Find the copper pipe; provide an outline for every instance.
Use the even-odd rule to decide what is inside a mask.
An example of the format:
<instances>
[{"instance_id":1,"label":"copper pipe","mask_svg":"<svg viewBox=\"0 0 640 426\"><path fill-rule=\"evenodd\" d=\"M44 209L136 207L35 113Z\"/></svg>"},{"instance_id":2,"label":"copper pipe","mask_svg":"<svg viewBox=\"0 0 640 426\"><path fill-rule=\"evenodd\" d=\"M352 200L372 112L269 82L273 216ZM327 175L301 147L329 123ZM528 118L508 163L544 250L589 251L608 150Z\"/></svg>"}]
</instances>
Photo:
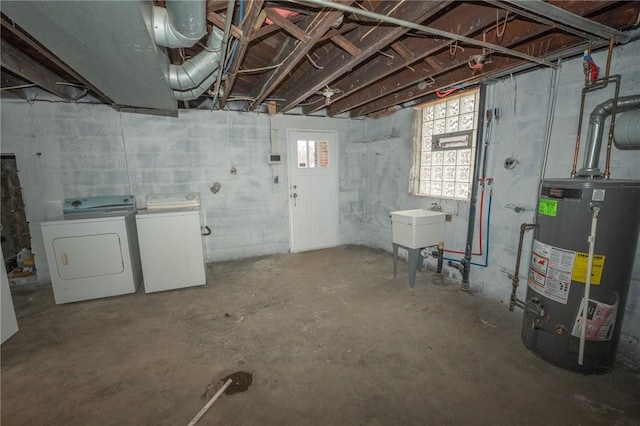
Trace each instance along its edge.
<instances>
[{"instance_id":1,"label":"copper pipe","mask_svg":"<svg viewBox=\"0 0 640 426\"><path fill-rule=\"evenodd\" d=\"M578 125L572 170L571 173L571 178L575 178L577 173L577 164L581 140L581 131L583 122L585 99L586 93L605 88L608 86L609 81L614 80L619 87L619 83L620 75L615 75L610 77L604 77L593 81L586 84L582 91L580 107L579 121ZM613 138L613 134L611 134L611 138Z\"/></svg>"},{"instance_id":2,"label":"copper pipe","mask_svg":"<svg viewBox=\"0 0 640 426\"><path fill-rule=\"evenodd\" d=\"M608 54L607 59L605 77L603 78L608 78L609 76L611 63L612 53L614 45L614 39L615 38L611 37L608 50Z\"/></svg>"},{"instance_id":3,"label":"copper pipe","mask_svg":"<svg viewBox=\"0 0 640 426\"><path fill-rule=\"evenodd\" d=\"M531 223L523 223L520 227L519 243L518 246L514 275L512 281L512 291L510 301L509 310L512 311L518 302L518 300L516 296L516 292L519 284L519 273L522 251L523 241L525 232L529 229L535 228L538 225Z\"/></svg>"},{"instance_id":4,"label":"copper pipe","mask_svg":"<svg viewBox=\"0 0 640 426\"><path fill-rule=\"evenodd\" d=\"M582 91L580 107L579 121L578 126L574 153L573 164L571 172L571 178L575 178L579 153L581 135L581 131L583 120L586 91L583 89Z\"/></svg>"}]
</instances>

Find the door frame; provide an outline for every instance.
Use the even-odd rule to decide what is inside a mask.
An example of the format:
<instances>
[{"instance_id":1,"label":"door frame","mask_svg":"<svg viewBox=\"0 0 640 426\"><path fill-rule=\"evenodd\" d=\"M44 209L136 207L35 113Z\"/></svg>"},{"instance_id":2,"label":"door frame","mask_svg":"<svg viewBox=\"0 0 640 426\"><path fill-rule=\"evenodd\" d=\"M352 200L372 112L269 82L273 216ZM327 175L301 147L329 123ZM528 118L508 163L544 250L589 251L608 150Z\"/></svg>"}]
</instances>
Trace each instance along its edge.
<instances>
[{"instance_id":1,"label":"door frame","mask_svg":"<svg viewBox=\"0 0 640 426\"><path fill-rule=\"evenodd\" d=\"M334 213L336 218L335 239L335 246L331 246L308 249L309 251L318 249L334 247L338 246L340 242L339 237L340 216L339 183L339 132L335 130L328 130L304 128L287 128L286 143L288 180L287 184L289 220L289 252L300 252L307 251L307 249L301 250L294 249L295 245L293 219L293 198L291 197L292 191L292 178L293 174L292 165L293 161L291 156L294 155L297 159L297 153L291 152L291 142L294 133L313 133L328 134L332 135L335 143L333 150L336 153L332 156L330 150L330 164L335 164L335 176L333 186L336 199L336 208Z\"/></svg>"}]
</instances>

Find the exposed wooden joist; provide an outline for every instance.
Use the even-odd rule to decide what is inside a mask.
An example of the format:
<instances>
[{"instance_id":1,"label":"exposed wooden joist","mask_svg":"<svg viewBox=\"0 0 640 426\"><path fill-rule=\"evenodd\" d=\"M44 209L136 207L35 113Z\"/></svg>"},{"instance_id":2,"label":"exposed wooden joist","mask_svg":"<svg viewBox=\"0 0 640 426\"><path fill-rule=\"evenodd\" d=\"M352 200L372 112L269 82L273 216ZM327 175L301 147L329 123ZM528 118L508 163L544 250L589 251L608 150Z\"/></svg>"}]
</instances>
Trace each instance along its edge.
<instances>
[{"instance_id":1,"label":"exposed wooden joist","mask_svg":"<svg viewBox=\"0 0 640 426\"><path fill-rule=\"evenodd\" d=\"M273 33L281 30L281 27L275 24L268 24L270 25L265 25L255 31L251 38L251 41L265 37ZM295 24L304 18L304 17L300 15L295 15L297 16L292 16L286 19L293 24Z\"/></svg>"},{"instance_id":2,"label":"exposed wooden joist","mask_svg":"<svg viewBox=\"0 0 640 426\"><path fill-rule=\"evenodd\" d=\"M331 37L331 41L344 50L352 56L357 56L362 53L361 49L356 46L344 37L341 35L336 35Z\"/></svg>"},{"instance_id":3,"label":"exposed wooden joist","mask_svg":"<svg viewBox=\"0 0 640 426\"><path fill-rule=\"evenodd\" d=\"M408 51L415 52L413 60L407 60L397 54L390 48L383 50L384 54L376 57L369 61L366 67L356 68L334 86L342 92L334 97L329 108L329 114L338 114L340 106L344 104L341 100L361 89L369 86L376 81L400 71L407 70L409 66L414 67L413 63L438 51L448 46L451 41L439 39L427 39L419 37L410 37L401 42ZM442 15L429 24L436 28L449 29L455 28L461 34L469 36L475 34L485 27L495 22L495 10L480 3L460 3L456 5L455 12ZM317 111L325 106L314 104L303 108L304 113L308 114ZM459 16L472 16L476 19L459 21Z\"/></svg>"},{"instance_id":4,"label":"exposed wooden joist","mask_svg":"<svg viewBox=\"0 0 640 426\"><path fill-rule=\"evenodd\" d=\"M61 61L38 43L33 40L27 35L10 23L6 19L2 18L1 21L2 31L9 31L21 40L46 58L65 72L73 77L85 87L89 89L94 94L105 103L109 105L113 105L113 101L71 68Z\"/></svg>"},{"instance_id":5,"label":"exposed wooden joist","mask_svg":"<svg viewBox=\"0 0 640 426\"><path fill-rule=\"evenodd\" d=\"M0 85L1 85L3 94L7 93L22 99L27 99L27 94L26 96L25 90L32 86L38 86L33 83L31 83L11 74L11 73L3 70L0 74Z\"/></svg>"},{"instance_id":6,"label":"exposed wooden joist","mask_svg":"<svg viewBox=\"0 0 640 426\"><path fill-rule=\"evenodd\" d=\"M482 47L493 51L527 60L534 63L552 68L556 65L543 59L520 52L516 50L506 48L500 45L488 43L486 41L474 39L454 33L433 28L429 26L414 22L415 16L411 18L406 17L400 18L391 14L387 15L343 5L336 4L330 0L305 0L308 2L317 5L331 7L347 12L364 16L371 19L377 19L389 25L397 25L412 30L422 32L431 36L442 37L456 41ZM419 18L416 22L423 22Z\"/></svg>"},{"instance_id":7,"label":"exposed wooden joist","mask_svg":"<svg viewBox=\"0 0 640 426\"><path fill-rule=\"evenodd\" d=\"M360 26L356 23L351 22L351 23L341 25L339 28L329 30L324 36L320 38L320 42L322 41L329 40L333 37L337 35L341 35L345 33L349 32L359 27L357 26Z\"/></svg>"},{"instance_id":8,"label":"exposed wooden joist","mask_svg":"<svg viewBox=\"0 0 640 426\"><path fill-rule=\"evenodd\" d=\"M340 101L361 89L369 86L376 81L395 73L399 70L404 71L409 66L416 67L412 63L435 53L449 45L451 41L439 39L427 39L419 37L413 37L403 40L402 44L408 51L415 52L413 60L408 60L398 55L390 48L383 50L384 54L371 59L365 67L361 67L352 71L338 82L335 87L341 90L341 93L335 96L329 108L330 114L337 114L347 109L340 110L341 106L346 103ZM480 3L458 3L453 12L439 17L429 24L436 28L447 29L455 28L461 34L469 36L477 33L483 28L490 25L496 21L495 9L486 6ZM308 114L323 108L325 105L314 105L303 107L304 113ZM460 21L459 16L472 16L476 18L474 19Z\"/></svg>"},{"instance_id":9,"label":"exposed wooden joist","mask_svg":"<svg viewBox=\"0 0 640 426\"><path fill-rule=\"evenodd\" d=\"M466 66L466 61L470 56L484 53L480 48L467 46L464 52L456 52L458 61L452 61L451 52L448 48L424 59L433 70L418 65L411 69L407 68L378 81L376 86L385 90L371 91L361 90L333 102L329 109L330 114L338 114L371 102L377 99L388 95L393 92L410 86L416 82L427 80L437 74L454 68L461 65ZM491 27L487 40L494 42L500 42L505 46L512 46L535 38L546 32L546 28L534 22L522 20L518 20L509 23L509 31L503 34L502 38L496 37L495 27ZM590 2L587 12L595 12L606 6L602 3ZM493 15L495 21L495 15L490 13L483 18L485 23ZM579 6L584 9L585 5L580 5L572 2L570 8ZM481 32L475 38L483 38ZM472 71L467 68L470 76ZM343 87L338 87L344 91Z\"/></svg>"},{"instance_id":10,"label":"exposed wooden joist","mask_svg":"<svg viewBox=\"0 0 640 426\"><path fill-rule=\"evenodd\" d=\"M267 14L262 10L263 0L255 0L249 4L249 9L247 12L242 30L243 36L238 43L234 59L226 76L223 95L220 101L220 109L224 108L234 85L237 75L238 70L244 58L251 39L254 32L263 24Z\"/></svg>"},{"instance_id":11,"label":"exposed wooden joist","mask_svg":"<svg viewBox=\"0 0 640 426\"><path fill-rule=\"evenodd\" d=\"M207 20L214 25L223 31L225 27L226 18L224 18L218 14L213 12L207 13ZM243 31L236 26L232 24L230 28L230 32L231 36L237 39L241 39L243 36Z\"/></svg>"},{"instance_id":12,"label":"exposed wooden joist","mask_svg":"<svg viewBox=\"0 0 640 426\"><path fill-rule=\"evenodd\" d=\"M499 8L501 8L520 16L531 19L554 28L556 28L583 38L586 40L598 40L599 38L588 33L554 21L543 16L539 16L533 13L530 13L525 10L519 9L516 7L512 6L505 2L497 0L483 0L487 3Z\"/></svg>"},{"instance_id":13,"label":"exposed wooden joist","mask_svg":"<svg viewBox=\"0 0 640 426\"><path fill-rule=\"evenodd\" d=\"M443 67L443 63L440 62L433 57L431 56L427 56L429 57L424 58L424 62L428 64L429 66L433 68L433 70L437 72L441 72L444 68Z\"/></svg>"},{"instance_id":14,"label":"exposed wooden joist","mask_svg":"<svg viewBox=\"0 0 640 426\"><path fill-rule=\"evenodd\" d=\"M613 37L621 43L625 43L629 39L627 35L615 29L575 14L565 9L545 2L541 0L503 0L506 2L533 13L546 17L563 25L593 34L603 39L609 39Z\"/></svg>"},{"instance_id":15,"label":"exposed wooden joist","mask_svg":"<svg viewBox=\"0 0 640 426\"><path fill-rule=\"evenodd\" d=\"M68 101L73 101L75 97L70 86L65 86L59 83L67 83L65 79L44 66L3 39L2 38L0 51L2 67L10 71L20 77L35 84L58 97Z\"/></svg>"},{"instance_id":16,"label":"exposed wooden joist","mask_svg":"<svg viewBox=\"0 0 640 426\"><path fill-rule=\"evenodd\" d=\"M413 51L406 47L402 42L398 41L396 42L391 44L390 47L404 59L407 61L410 61L414 59L414 55Z\"/></svg>"},{"instance_id":17,"label":"exposed wooden joist","mask_svg":"<svg viewBox=\"0 0 640 426\"><path fill-rule=\"evenodd\" d=\"M216 12L224 10L226 10L228 4L227 0L207 0L206 5L206 10L210 12Z\"/></svg>"},{"instance_id":18,"label":"exposed wooden joist","mask_svg":"<svg viewBox=\"0 0 640 426\"><path fill-rule=\"evenodd\" d=\"M286 104L281 111L287 111L303 101L317 91L351 70L374 54L406 33L409 29L404 27L380 25L373 28L362 27L348 34L347 38L351 40L361 40L367 37L372 41L362 50L362 54L356 57L345 58L340 49L335 48L333 54L327 55L327 59L320 65L325 70L321 73L317 73L309 78L290 86L282 95L286 100ZM438 11L447 6L449 2L407 2L398 4L394 3L380 3L381 10L376 11L383 14L388 14L400 19L413 19L422 22Z\"/></svg>"},{"instance_id":19,"label":"exposed wooden joist","mask_svg":"<svg viewBox=\"0 0 640 426\"><path fill-rule=\"evenodd\" d=\"M279 67L273 71L262 76L256 88L254 99L248 108L251 110L255 109L280 83L299 62L305 58L309 51L314 45L331 27L342 14L341 12L329 12L323 11L318 13L320 17L316 24L311 31L310 42L305 44L301 43L294 44L290 42L285 44L278 54L276 59L276 63L281 63Z\"/></svg>"},{"instance_id":20,"label":"exposed wooden joist","mask_svg":"<svg viewBox=\"0 0 640 426\"><path fill-rule=\"evenodd\" d=\"M311 40L311 36L299 27L277 13L277 12L270 8L265 8L266 16L277 25L294 37L303 43L307 43Z\"/></svg>"},{"instance_id":21,"label":"exposed wooden joist","mask_svg":"<svg viewBox=\"0 0 640 426\"><path fill-rule=\"evenodd\" d=\"M352 116L362 116L386 109L393 106L423 97L440 89L470 78L469 69L461 66L453 71L437 76L435 84L425 88L415 82L402 90L377 99L352 110ZM550 52L557 52L573 46L579 46L583 40L573 35L553 33L536 39L536 46L542 46ZM492 62L486 66L486 74L490 75L498 71L506 72L506 70L527 65L526 61L516 58L500 56L492 56ZM607 10L593 19L605 24L612 23L620 20L619 11L613 10ZM524 52L532 49L526 44L522 44L514 48ZM542 31L538 24L538 31ZM483 75L477 75L479 79Z\"/></svg>"}]
</instances>

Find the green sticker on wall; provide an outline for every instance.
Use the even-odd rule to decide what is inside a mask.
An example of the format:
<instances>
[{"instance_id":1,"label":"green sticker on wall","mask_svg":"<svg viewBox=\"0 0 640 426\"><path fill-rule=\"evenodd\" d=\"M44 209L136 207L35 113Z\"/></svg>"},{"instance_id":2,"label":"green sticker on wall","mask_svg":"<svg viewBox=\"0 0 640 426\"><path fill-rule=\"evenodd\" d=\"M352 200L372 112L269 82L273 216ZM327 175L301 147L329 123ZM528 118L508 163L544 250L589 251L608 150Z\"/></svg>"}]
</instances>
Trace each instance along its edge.
<instances>
[{"instance_id":1,"label":"green sticker on wall","mask_svg":"<svg viewBox=\"0 0 640 426\"><path fill-rule=\"evenodd\" d=\"M556 216L557 214L558 200L540 198L539 203L538 212L543 215L552 216Z\"/></svg>"}]
</instances>

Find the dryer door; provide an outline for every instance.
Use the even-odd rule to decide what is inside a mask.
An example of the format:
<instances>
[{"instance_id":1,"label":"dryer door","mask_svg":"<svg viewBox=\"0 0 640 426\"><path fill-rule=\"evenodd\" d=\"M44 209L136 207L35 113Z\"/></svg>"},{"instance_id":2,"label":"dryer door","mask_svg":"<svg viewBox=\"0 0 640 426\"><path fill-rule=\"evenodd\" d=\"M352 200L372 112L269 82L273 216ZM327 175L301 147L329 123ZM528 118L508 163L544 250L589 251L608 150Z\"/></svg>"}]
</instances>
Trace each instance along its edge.
<instances>
[{"instance_id":1,"label":"dryer door","mask_svg":"<svg viewBox=\"0 0 640 426\"><path fill-rule=\"evenodd\" d=\"M56 260L58 273L61 279L68 280L114 274L121 274L124 270L124 265L120 237L115 233L100 234L57 238L53 240L53 249Z\"/></svg>"}]
</instances>

